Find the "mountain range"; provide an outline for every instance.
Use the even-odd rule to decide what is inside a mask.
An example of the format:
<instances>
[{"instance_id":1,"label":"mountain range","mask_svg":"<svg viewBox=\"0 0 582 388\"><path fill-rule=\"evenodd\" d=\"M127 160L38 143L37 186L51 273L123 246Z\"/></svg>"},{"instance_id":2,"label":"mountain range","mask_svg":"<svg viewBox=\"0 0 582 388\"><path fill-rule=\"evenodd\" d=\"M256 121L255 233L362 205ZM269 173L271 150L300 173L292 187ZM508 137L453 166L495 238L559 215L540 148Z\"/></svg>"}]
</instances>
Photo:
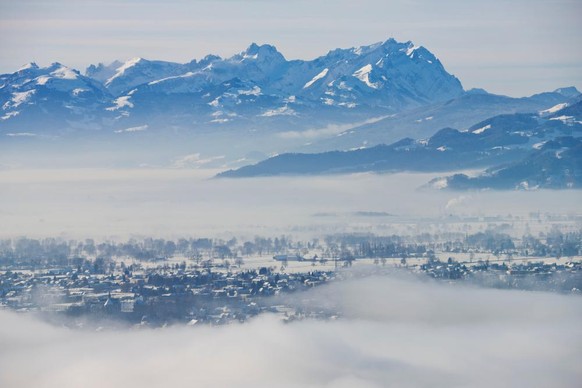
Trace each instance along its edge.
<instances>
[{"instance_id":1,"label":"mountain range","mask_svg":"<svg viewBox=\"0 0 582 388\"><path fill-rule=\"evenodd\" d=\"M13 73L0 75L0 166L28 165L33 160L43 166L56 160L75 165L140 166L212 167L227 170L222 176L244 176L372 171L448 171L461 168L493 168L503 163L517 163L530 155L536 144L570 136L579 137L580 118L579 111L580 94L573 86L521 98L494 95L481 89L464 90L459 80L447 71L437 57L423 47L389 39L372 45L334 50L312 60L288 60L274 46L253 44L239 53L227 58L211 55L184 64L140 58L90 66L83 73L57 62L43 68L31 62ZM450 180L447 187L454 187L456 181ZM74 154L74 161L66 160Z\"/></svg>"},{"instance_id":2,"label":"mountain range","mask_svg":"<svg viewBox=\"0 0 582 388\"><path fill-rule=\"evenodd\" d=\"M548 189L582 189L582 138L568 137L559 137L544 143L530 153L522 160L516 162L504 164L489 169L475 177L470 177L465 174L456 174L449 177L433 179L428 185L439 188L448 188L456 190L473 189L518 189L529 190L543 188Z\"/></svg>"},{"instance_id":3,"label":"mountain range","mask_svg":"<svg viewBox=\"0 0 582 388\"><path fill-rule=\"evenodd\" d=\"M377 114L392 113L457 97L464 93L460 81L446 71L438 59L429 51L410 42L401 43L391 39L381 43L349 49L337 49L311 61L288 60L273 46L252 44L244 51L225 59L212 55L184 64L136 58L123 63L116 61L109 65L89 65L84 75L59 63L42 68L31 62L14 73L0 75L0 132L17 131L25 128L35 134L67 132L72 129L85 128L114 132L147 125L149 130L165 130L169 127L190 131L202 130L229 123L263 127L277 127L277 118L297 117L301 124L287 125L285 129L306 127L317 117L317 122L335 121L325 117L349 118L366 117L373 111ZM40 119L43 127L31 128Z\"/></svg>"},{"instance_id":4,"label":"mountain range","mask_svg":"<svg viewBox=\"0 0 582 388\"><path fill-rule=\"evenodd\" d=\"M573 188L582 186L582 161L581 157L582 131L582 100L571 105L561 104L535 114L513 114L497 115L461 131L453 128L443 128L427 139L415 140L411 138L405 138L392 144L344 151L335 151L320 153L289 153L275 156L255 164L223 172L218 177L247 177L285 175L307 175L364 172L398 172L407 171L436 172L489 167L484 174L471 178L463 174L458 174L451 177L435 179L431 183L432 187L457 189L476 188Z\"/></svg>"}]
</instances>

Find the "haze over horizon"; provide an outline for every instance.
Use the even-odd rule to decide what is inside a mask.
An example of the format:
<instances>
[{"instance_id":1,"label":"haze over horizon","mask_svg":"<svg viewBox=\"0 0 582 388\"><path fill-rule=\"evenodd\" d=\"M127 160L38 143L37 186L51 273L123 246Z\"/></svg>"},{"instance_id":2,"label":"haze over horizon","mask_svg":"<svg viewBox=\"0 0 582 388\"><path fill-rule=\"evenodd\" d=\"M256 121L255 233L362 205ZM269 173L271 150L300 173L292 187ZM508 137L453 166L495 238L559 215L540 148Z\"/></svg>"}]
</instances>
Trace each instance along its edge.
<instances>
[{"instance_id":1,"label":"haze over horizon","mask_svg":"<svg viewBox=\"0 0 582 388\"><path fill-rule=\"evenodd\" d=\"M0 73L14 72L25 63L34 61L43 67L56 61L82 71L90 64L140 57L167 61L186 62L212 54L228 57L244 49L252 42L274 44L287 59L312 59L336 48L347 48L370 44L393 37L399 41L411 40L435 53L449 71L460 79L466 89L477 87L495 93L513 96L523 96L572 85L582 87L582 53L574 48L582 44L582 29L576 19L582 10L580 2L569 0L549 3L541 1L479 2L449 0L436 4L426 0L415 2L366 0L357 4L342 0L330 7L326 2L307 2L303 0L281 3L260 1L244 2L231 0L186 2L182 0L137 2L133 0L76 2L68 0L59 0L48 3L38 1L0 2L0 47L11 55L0 58Z\"/></svg>"}]
</instances>

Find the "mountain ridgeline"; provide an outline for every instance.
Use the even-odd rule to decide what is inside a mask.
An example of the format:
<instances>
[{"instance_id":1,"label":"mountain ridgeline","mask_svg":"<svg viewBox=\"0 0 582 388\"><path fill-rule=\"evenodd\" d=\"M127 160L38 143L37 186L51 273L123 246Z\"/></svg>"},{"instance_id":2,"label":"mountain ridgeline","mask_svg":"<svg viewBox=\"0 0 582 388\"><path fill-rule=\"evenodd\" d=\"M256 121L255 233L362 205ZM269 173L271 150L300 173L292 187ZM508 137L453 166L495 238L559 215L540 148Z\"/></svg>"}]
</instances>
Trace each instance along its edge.
<instances>
[{"instance_id":1,"label":"mountain ridgeline","mask_svg":"<svg viewBox=\"0 0 582 388\"><path fill-rule=\"evenodd\" d=\"M405 171L432 172L491 167L483 174L473 178L461 174L433 180L430 185L437 188L467 189L472 188L520 189L543 188L582 188L582 138L582 100L570 106L562 105L534 114L521 114L499 115L478 123L463 131L451 128L441 129L428 139L420 140L406 138L391 144L351 150L308 154L282 154L255 164L223 172L218 177L251 177L281 175L309 175L362 172L400 172Z\"/></svg>"},{"instance_id":2,"label":"mountain ridgeline","mask_svg":"<svg viewBox=\"0 0 582 388\"><path fill-rule=\"evenodd\" d=\"M84 74L58 63L42 68L31 62L14 73L0 75L0 132L25 130L34 134L46 132L66 133L73 129L88 129L114 132L147 125L149 130L179 129L193 131L228 125L265 126L274 127L278 120L300 122L305 126L317 118L316 122L338 121L396 112L458 97L464 93L460 81L446 71L441 63L431 52L410 42L401 43L391 39L381 43L349 49L337 49L311 61L288 60L273 46L252 44L244 51L225 59L212 55L183 64L136 58L123 63L116 61L109 65L90 65Z\"/></svg>"},{"instance_id":3,"label":"mountain ridgeline","mask_svg":"<svg viewBox=\"0 0 582 388\"><path fill-rule=\"evenodd\" d=\"M84 74L57 62L42 68L32 62L13 73L0 75L0 166L39 164L43 166L56 160L66 165L114 166L209 167L224 170L220 177L254 177L259 176L413 171L442 172L465 169L487 169L481 177L455 175L430 182L433 187L460 189L475 188L580 188L577 142L582 132L581 95L574 86L520 98L495 95L479 89L465 91L457 78L446 71L436 56L422 46L389 40L355 48L333 50L313 60L288 60L273 46L252 44L241 52L228 58L211 55L184 64L139 58L89 66ZM545 174L533 174L540 167Z\"/></svg>"}]
</instances>

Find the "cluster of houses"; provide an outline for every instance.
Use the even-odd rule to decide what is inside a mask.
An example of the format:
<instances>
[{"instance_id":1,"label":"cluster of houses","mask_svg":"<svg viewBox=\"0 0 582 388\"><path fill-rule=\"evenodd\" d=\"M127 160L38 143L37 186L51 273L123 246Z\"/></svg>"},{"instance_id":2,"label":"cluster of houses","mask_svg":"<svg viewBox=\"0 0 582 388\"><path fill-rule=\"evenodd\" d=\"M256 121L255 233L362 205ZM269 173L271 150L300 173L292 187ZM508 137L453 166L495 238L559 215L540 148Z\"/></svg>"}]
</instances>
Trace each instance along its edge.
<instances>
[{"instance_id":1,"label":"cluster of houses","mask_svg":"<svg viewBox=\"0 0 582 388\"><path fill-rule=\"evenodd\" d=\"M318 311L286 303L285 294L303 291L348 276L350 272L337 267L334 271L317 270L297 273L288 273L269 267L251 269L225 270L211 267L161 266L150 268L117 266L105 273L96 270L66 267L37 270L0 270L0 307L23 312L33 312L53 318L67 317L66 321L98 326L105 321L115 321L138 327L179 323L192 325L203 324L219 325L237 321L242 322L263 312L279 314L287 321L310 317L330 319L339 316L340 312L330 309ZM471 281L487 287L525 289L580 293L582 286L582 262L547 263L539 262L515 262L510 265L504 262L478 261L474 262L442 261L430 256L423 264L409 265L404 258L395 266L445 281ZM294 261L309 260L296 256L278 256L273 257L274 261ZM376 265L370 268L390 270L388 267Z\"/></svg>"},{"instance_id":2,"label":"cluster of houses","mask_svg":"<svg viewBox=\"0 0 582 388\"><path fill-rule=\"evenodd\" d=\"M580 293L582 289L582 262L547 263L541 262L518 262L511 264L504 262L498 262L478 261L474 263L464 263L449 259L448 261L430 260L419 266L418 270L436 279L450 280L469 280L477 284L488 287L546 291L569 293Z\"/></svg>"},{"instance_id":3,"label":"cluster of houses","mask_svg":"<svg viewBox=\"0 0 582 388\"><path fill-rule=\"evenodd\" d=\"M312 313L299 311L280 304L277 295L310 289L334 279L334 272L312 271L298 274L277 272L267 267L237 272L214 271L210 268L202 269L166 269L160 267L132 272L128 270L105 274L93 273L86 271L81 273L71 268L53 269L42 271L0 271L0 306L18 311L30 311L48 315L59 315L85 322L99 322L113 319L133 325L148 325L157 326L171 323L204 324L223 324L235 321L242 321L266 311L280 314L286 319L294 319Z\"/></svg>"}]
</instances>

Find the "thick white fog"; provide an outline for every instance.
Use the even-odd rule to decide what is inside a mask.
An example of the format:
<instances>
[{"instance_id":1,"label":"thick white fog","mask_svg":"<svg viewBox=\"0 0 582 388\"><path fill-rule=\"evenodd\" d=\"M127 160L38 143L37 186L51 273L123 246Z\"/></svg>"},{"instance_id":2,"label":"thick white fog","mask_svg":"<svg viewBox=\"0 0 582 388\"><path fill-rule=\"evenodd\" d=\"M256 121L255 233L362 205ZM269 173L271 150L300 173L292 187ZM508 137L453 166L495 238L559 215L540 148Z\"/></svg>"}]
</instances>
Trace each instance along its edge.
<instances>
[{"instance_id":1,"label":"thick white fog","mask_svg":"<svg viewBox=\"0 0 582 388\"><path fill-rule=\"evenodd\" d=\"M580 209L581 192L577 190L520 192L486 192L462 193L418 189L436 175L428 174L363 174L346 176L239 179L210 179L217 170L157 169L110 170L78 169L74 170L0 170L0 237L28 236L101 237L125 238L131 235L145 235L157 237L188 236L213 236L223 233L274 235L291 232L314 234L317 230L334 231L373 231L374 226L396 222L417 222L424 217L443 217L449 215L522 215L537 211L557 213L576 214ZM365 219L350 217L349 213L358 211L386 212L396 216ZM315 217L322 213L339 215L339 217Z\"/></svg>"},{"instance_id":2,"label":"thick white fog","mask_svg":"<svg viewBox=\"0 0 582 388\"><path fill-rule=\"evenodd\" d=\"M302 321L285 324L273 316L263 316L244 324L216 327L171 327L155 329L92 332L59 328L37 321L29 315L0 311L0 380L2 387L66 388L71 387L170 387L174 386L219 387L508 387L577 387L582 379L582 301L579 297L541 293L482 289L390 277L376 277L323 286L307 294L297 294L298 302L307 297L317 302L338 304L345 317L334 321Z\"/></svg>"}]
</instances>

